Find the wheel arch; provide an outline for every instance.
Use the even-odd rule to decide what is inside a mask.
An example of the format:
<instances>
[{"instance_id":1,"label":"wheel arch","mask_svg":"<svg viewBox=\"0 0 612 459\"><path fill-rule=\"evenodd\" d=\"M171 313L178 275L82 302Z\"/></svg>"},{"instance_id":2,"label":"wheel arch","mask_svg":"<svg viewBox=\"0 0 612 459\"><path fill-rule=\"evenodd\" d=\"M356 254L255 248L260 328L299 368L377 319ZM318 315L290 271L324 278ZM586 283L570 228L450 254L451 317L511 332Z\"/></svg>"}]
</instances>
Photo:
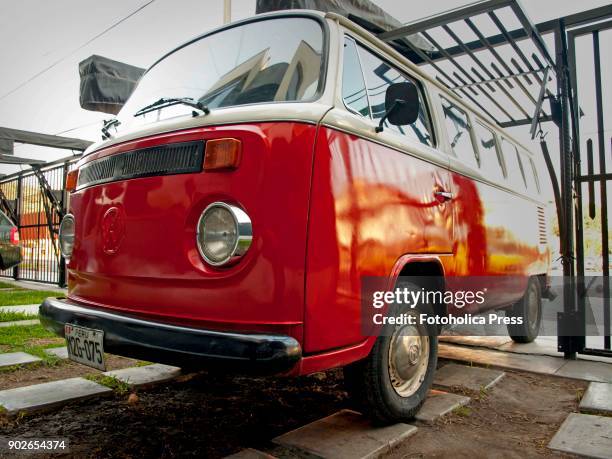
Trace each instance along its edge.
<instances>
[{"instance_id":1,"label":"wheel arch","mask_svg":"<svg viewBox=\"0 0 612 459\"><path fill-rule=\"evenodd\" d=\"M444 267L439 257L430 255L404 255L398 259L391 274L389 287L393 287L397 282L399 277L414 277L413 282L419 286L427 289L444 292L446 288L445 275ZM445 304L437 304L434 308L435 314L439 316L446 316L448 311Z\"/></svg>"}]
</instances>

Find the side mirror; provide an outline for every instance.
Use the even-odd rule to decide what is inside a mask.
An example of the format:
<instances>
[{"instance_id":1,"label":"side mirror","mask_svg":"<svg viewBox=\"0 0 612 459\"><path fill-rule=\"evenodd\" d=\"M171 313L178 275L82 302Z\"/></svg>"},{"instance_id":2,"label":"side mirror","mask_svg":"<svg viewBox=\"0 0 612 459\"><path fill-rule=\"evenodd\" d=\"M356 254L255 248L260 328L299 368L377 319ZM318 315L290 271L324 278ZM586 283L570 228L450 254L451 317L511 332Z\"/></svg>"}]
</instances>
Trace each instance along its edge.
<instances>
[{"instance_id":1,"label":"side mirror","mask_svg":"<svg viewBox=\"0 0 612 459\"><path fill-rule=\"evenodd\" d=\"M394 83L388 86L386 90L385 103L385 114L381 119L379 125L376 129L376 132L383 132L383 124L387 119L390 124L400 126L414 123L418 119L419 111L419 97L418 90L415 84L411 82L402 82L400 83Z\"/></svg>"}]
</instances>

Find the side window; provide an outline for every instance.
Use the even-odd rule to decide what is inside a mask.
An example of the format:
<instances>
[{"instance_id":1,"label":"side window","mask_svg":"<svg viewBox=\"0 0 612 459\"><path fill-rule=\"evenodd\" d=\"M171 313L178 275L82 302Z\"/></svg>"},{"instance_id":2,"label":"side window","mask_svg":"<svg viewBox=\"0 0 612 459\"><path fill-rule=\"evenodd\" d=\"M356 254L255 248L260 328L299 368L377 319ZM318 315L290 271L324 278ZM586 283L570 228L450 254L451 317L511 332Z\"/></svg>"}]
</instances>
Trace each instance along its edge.
<instances>
[{"instance_id":1,"label":"side window","mask_svg":"<svg viewBox=\"0 0 612 459\"><path fill-rule=\"evenodd\" d=\"M527 186L524 169L516 146L502 137L502 150L506 159L508 167L508 178L510 185L518 191L524 190Z\"/></svg>"},{"instance_id":2,"label":"side window","mask_svg":"<svg viewBox=\"0 0 612 459\"><path fill-rule=\"evenodd\" d=\"M372 116L375 121L381 120L385 112L385 100L386 90L389 85L393 83L411 81L416 84L419 89L420 109L419 116L415 123L405 126L392 126L385 122L385 127L393 130L418 141L432 147L433 141L430 124L430 120L425 101L422 89L419 83L406 77L397 70L378 57L361 47L358 47L366 83Z\"/></svg>"},{"instance_id":3,"label":"side window","mask_svg":"<svg viewBox=\"0 0 612 459\"><path fill-rule=\"evenodd\" d=\"M498 155L496 144L495 136L493 132L479 123L475 123L475 133L477 146L478 146L480 162L480 168L489 179L496 183L503 183L504 179L504 169L502 157Z\"/></svg>"},{"instance_id":4,"label":"side window","mask_svg":"<svg viewBox=\"0 0 612 459\"><path fill-rule=\"evenodd\" d=\"M520 150L519 157L522 165L525 178L526 184L527 189L531 191L539 191L534 177L531 158L522 150Z\"/></svg>"},{"instance_id":5,"label":"side window","mask_svg":"<svg viewBox=\"0 0 612 459\"><path fill-rule=\"evenodd\" d=\"M345 38L344 45L344 57L342 87L342 94L345 105L357 113L367 117L370 116L365 84L355 42L349 38Z\"/></svg>"},{"instance_id":6,"label":"side window","mask_svg":"<svg viewBox=\"0 0 612 459\"><path fill-rule=\"evenodd\" d=\"M12 222L4 213L0 212L0 226L11 226L12 228L13 224Z\"/></svg>"},{"instance_id":7,"label":"side window","mask_svg":"<svg viewBox=\"0 0 612 459\"><path fill-rule=\"evenodd\" d=\"M448 134L452 150L458 158L467 164L475 168L479 168L479 165L470 133L471 128L467 114L461 109L446 99L442 97L441 100L445 118L446 129Z\"/></svg>"},{"instance_id":8,"label":"side window","mask_svg":"<svg viewBox=\"0 0 612 459\"><path fill-rule=\"evenodd\" d=\"M539 178L535 164L533 160L534 159L529 158L529 160L531 167L531 172L532 172L536 187L538 192L541 192Z\"/></svg>"}]
</instances>

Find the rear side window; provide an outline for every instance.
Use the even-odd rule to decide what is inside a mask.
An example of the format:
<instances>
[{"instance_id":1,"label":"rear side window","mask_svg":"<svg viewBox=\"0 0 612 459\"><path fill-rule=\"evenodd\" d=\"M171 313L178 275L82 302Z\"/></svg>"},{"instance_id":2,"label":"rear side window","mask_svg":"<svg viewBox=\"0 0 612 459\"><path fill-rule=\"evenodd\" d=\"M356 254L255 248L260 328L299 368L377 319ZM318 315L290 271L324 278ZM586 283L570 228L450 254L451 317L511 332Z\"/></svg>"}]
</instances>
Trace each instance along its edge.
<instances>
[{"instance_id":1,"label":"rear side window","mask_svg":"<svg viewBox=\"0 0 612 459\"><path fill-rule=\"evenodd\" d=\"M508 180L511 186L517 190L525 190L527 186L523 165L516 146L505 139L502 138L502 149L508 168Z\"/></svg>"},{"instance_id":2,"label":"rear side window","mask_svg":"<svg viewBox=\"0 0 612 459\"><path fill-rule=\"evenodd\" d=\"M535 182L536 186L538 192L541 192L539 178L535 164L533 160L534 159L529 158L529 162L531 167L531 171L533 175L533 178Z\"/></svg>"},{"instance_id":3,"label":"rear side window","mask_svg":"<svg viewBox=\"0 0 612 459\"><path fill-rule=\"evenodd\" d=\"M479 151L480 167L486 177L493 182L501 184L505 180L504 173L504 168L502 160L497 151L495 136L493 132L479 123L475 123L475 134L477 146Z\"/></svg>"},{"instance_id":4,"label":"rear side window","mask_svg":"<svg viewBox=\"0 0 612 459\"><path fill-rule=\"evenodd\" d=\"M452 150L457 157L465 163L475 168L479 167L478 160L475 151L470 132L471 128L468 116L463 110L444 98L441 98L442 105L444 113L446 128Z\"/></svg>"},{"instance_id":5,"label":"rear side window","mask_svg":"<svg viewBox=\"0 0 612 459\"><path fill-rule=\"evenodd\" d=\"M349 38L345 38L344 45L344 57L343 70L342 93L344 102L347 107L353 111L367 117L370 117L369 107L365 84L355 41Z\"/></svg>"}]
</instances>

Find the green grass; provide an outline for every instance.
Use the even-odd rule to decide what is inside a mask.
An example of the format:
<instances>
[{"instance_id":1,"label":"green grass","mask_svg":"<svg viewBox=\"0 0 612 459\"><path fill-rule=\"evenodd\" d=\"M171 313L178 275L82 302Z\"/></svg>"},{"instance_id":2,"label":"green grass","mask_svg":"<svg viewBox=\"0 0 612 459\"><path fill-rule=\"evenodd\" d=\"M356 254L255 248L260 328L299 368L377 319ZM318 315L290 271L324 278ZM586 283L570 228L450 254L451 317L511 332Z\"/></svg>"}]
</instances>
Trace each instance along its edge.
<instances>
[{"instance_id":1,"label":"green grass","mask_svg":"<svg viewBox=\"0 0 612 459\"><path fill-rule=\"evenodd\" d=\"M14 321L29 320L34 319L38 316L24 313L25 312L4 311L0 310L0 322L7 322Z\"/></svg>"},{"instance_id":2,"label":"green grass","mask_svg":"<svg viewBox=\"0 0 612 459\"><path fill-rule=\"evenodd\" d=\"M44 349L60 346L65 343L64 339L44 329L41 325L21 326L13 326L0 328L0 353L17 352L25 352L29 354L34 355L42 359L42 363L48 366L54 366L62 363L64 361L55 356L49 355L44 352ZM10 371L13 367L9 367L3 371ZM39 340L45 340L42 344Z\"/></svg>"},{"instance_id":3,"label":"green grass","mask_svg":"<svg viewBox=\"0 0 612 459\"><path fill-rule=\"evenodd\" d=\"M463 406L461 406L454 409L453 412L454 413L459 416L464 417L469 417L471 414L471 410L469 407Z\"/></svg>"},{"instance_id":4,"label":"green grass","mask_svg":"<svg viewBox=\"0 0 612 459\"><path fill-rule=\"evenodd\" d=\"M19 288L14 285L9 283L4 282L0 282L0 289L5 288Z\"/></svg>"},{"instance_id":5,"label":"green grass","mask_svg":"<svg viewBox=\"0 0 612 459\"><path fill-rule=\"evenodd\" d=\"M89 374L84 377L89 380L97 383L107 387L111 389L116 393L120 395L126 395L130 390L129 384L120 380L113 376L106 375L100 374Z\"/></svg>"},{"instance_id":6,"label":"green grass","mask_svg":"<svg viewBox=\"0 0 612 459\"><path fill-rule=\"evenodd\" d=\"M37 304L42 303L43 300L48 297L55 297L62 296L62 294L54 291L38 291L34 290L20 289L21 290L9 291L0 291L0 306L20 305L31 304Z\"/></svg>"}]
</instances>

